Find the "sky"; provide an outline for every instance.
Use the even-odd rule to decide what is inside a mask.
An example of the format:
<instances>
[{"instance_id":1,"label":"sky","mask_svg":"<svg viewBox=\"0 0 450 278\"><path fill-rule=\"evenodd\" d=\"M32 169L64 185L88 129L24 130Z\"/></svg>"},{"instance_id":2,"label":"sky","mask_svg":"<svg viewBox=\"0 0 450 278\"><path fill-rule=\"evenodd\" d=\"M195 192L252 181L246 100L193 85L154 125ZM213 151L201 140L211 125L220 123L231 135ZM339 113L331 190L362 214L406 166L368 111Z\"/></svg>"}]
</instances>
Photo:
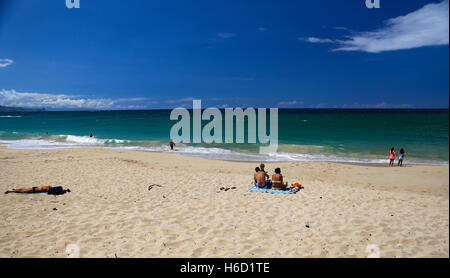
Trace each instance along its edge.
<instances>
[{"instance_id":1,"label":"sky","mask_svg":"<svg viewBox=\"0 0 450 278\"><path fill-rule=\"evenodd\" d=\"M380 8L367 9L365 0L263 1L230 0L226 1L198 0L194 1L80 0L80 8L67 9L65 0L0 0L0 105L54 109L156 109L192 106L192 99L200 99L204 107L356 108L449 108L449 1L402 0L392 1L380 0Z\"/></svg>"}]
</instances>

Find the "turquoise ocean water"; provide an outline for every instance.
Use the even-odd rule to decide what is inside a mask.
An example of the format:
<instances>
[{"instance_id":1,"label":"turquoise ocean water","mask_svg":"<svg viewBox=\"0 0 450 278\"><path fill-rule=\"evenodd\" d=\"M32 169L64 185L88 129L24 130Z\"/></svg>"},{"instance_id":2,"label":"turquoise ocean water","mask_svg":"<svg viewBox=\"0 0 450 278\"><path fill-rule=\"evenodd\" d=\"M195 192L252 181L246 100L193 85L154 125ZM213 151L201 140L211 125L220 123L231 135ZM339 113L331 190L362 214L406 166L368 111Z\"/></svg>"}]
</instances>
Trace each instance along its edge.
<instances>
[{"instance_id":1,"label":"turquoise ocean water","mask_svg":"<svg viewBox=\"0 0 450 278\"><path fill-rule=\"evenodd\" d=\"M180 154L218 159L248 161L332 161L366 163L386 163L390 147L395 147L397 152L402 146L408 154L404 162L418 164L448 165L449 157L449 110L381 110L369 109L365 110L333 109L279 109L279 147L277 152L265 155L259 154L258 144L178 144L176 148ZM175 121L169 121L170 110L150 110L146 111L106 111L84 112L44 112L0 113L0 142L12 148L31 149L40 149L82 147L100 147L130 149L130 150L163 152L169 150L168 143L170 130ZM94 138L89 137L90 132L94 134Z\"/></svg>"}]
</instances>

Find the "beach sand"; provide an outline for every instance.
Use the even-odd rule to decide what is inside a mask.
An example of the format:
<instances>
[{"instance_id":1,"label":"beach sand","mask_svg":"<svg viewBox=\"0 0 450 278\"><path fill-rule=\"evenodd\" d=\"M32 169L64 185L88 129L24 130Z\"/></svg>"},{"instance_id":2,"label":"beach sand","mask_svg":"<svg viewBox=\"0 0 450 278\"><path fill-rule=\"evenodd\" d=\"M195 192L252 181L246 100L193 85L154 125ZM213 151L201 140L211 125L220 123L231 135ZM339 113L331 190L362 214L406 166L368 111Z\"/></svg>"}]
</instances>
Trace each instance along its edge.
<instances>
[{"instance_id":1,"label":"beach sand","mask_svg":"<svg viewBox=\"0 0 450 278\"><path fill-rule=\"evenodd\" d=\"M60 185L73 191L62 196L6 194L0 195L0 257L66 257L66 245L78 244L81 257L365 257L369 254L366 250L367 244L377 244L381 257L449 257L449 166L410 166L394 168L319 162L266 163L266 169L271 173L280 166L287 182L300 182L305 188L293 195L248 192L256 163L219 161L169 154L103 149L15 150L0 146L0 186L3 191L14 188L49 185ZM149 184L161 184L149 190ZM219 187L237 188L225 191Z\"/></svg>"}]
</instances>

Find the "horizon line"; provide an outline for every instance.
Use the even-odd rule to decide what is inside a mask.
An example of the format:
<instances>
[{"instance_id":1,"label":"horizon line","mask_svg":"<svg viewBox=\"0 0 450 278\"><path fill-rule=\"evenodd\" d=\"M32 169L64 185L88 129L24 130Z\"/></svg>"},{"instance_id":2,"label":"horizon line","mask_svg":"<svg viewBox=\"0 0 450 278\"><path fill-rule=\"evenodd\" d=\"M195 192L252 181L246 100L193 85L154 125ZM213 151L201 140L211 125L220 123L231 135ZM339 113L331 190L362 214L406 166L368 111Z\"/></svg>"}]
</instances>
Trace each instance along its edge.
<instances>
[{"instance_id":1,"label":"horizon line","mask_svg":"<svg viewBox=\"0 0 450 278\"><path fill-rule=\"evenodd\" d=\"M221 108L212 106L214 107L207 107L201 109L204 110L210 108L216 108L220 110L224 110L228 108L234 109L239 108L245 109L250 108L258 109L261 108L267 109L271 109L275 108L281 110L449 110L449 107L424 107L392 108L378 108L374 107L358 108L345 107L347 108L339 107L293 107L289 108L285 107L254 107L250 106L246 107L229 107ZM193 110L193 108L180 107L170 108L157 108L135 109L57 109L37 107L23 108L25 107L12 107L2 106L8 108L13 108L24 109L25 111L13 110L9 111L0 111L0 113L16 112L14 113L23 112L95 112L118 111L143 111L166 110L172 110L178 108L183 108L189 110ZM37 111L26 111L27 110L39 110Z\"/></svg>"}]
</instances>

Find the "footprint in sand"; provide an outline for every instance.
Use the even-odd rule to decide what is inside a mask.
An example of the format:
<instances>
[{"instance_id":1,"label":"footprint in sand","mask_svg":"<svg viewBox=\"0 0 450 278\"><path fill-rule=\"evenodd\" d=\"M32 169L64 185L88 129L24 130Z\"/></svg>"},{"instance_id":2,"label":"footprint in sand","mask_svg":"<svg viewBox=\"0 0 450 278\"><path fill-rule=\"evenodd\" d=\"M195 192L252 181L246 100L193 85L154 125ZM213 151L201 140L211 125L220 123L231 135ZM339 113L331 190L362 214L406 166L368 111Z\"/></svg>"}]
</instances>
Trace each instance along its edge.
<instances>
[{"instance_id":1,"label":"footprint in sand","mask_svg":"<svg viewBox=\"0 0 450 278\"><path fill-rule=\"evenodd\" d=\"M203 234L208 233L206 232L210 229L206 227L202 227L198 229L197 232L201 234Z\"/></svg>"}]
</instances>

